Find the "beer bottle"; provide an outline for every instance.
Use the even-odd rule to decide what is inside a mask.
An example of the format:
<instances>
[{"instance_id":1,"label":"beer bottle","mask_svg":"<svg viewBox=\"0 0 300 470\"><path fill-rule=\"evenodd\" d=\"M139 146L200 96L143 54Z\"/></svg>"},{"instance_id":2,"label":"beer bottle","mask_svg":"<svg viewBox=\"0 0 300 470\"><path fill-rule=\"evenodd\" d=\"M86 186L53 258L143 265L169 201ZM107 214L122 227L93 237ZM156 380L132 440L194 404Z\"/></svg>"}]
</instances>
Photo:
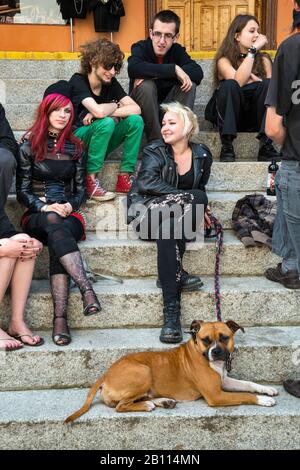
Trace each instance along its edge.
<instances>
[{"instance_id":1,"label":"beer bottle","mask_svg":"<svg viewBox=\"0 0 300 470\"><path fill-rule=\"evenodd\" d=\"M276 196L275 183L276 172L278 171L279 167L275 160L272 160L269 166L268 167L267 189L267 195L272 196Z\"/></svg>"}]
</instances>

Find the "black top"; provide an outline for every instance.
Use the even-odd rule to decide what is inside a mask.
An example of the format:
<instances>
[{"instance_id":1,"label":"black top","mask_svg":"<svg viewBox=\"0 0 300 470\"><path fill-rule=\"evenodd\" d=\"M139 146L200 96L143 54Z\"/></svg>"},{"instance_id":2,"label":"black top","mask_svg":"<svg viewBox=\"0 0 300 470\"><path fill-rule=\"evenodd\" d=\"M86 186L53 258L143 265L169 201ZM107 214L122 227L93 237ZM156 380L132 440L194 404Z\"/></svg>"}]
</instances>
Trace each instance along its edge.
<instances>
[{"instance_id":1,"label":"black top","mask_svg":"<svg viewBox=\"0 0 300 470\"><path fill-rule=\"evenodd\" d=\"M41 161L36 161L28 141L23 142L20 147L20 153L17 172L16 185L17 198L19 202L23 204L32 212L39 212L45 203L51 204L56 202L61 203L69 202L72 206L74 210L78 210L80 206L85 199L85 162L83 153L78 159L74 159L75 151L75 146L70 142L66 142L63 154L52 155L53 143L53 139L48 138L48 146L49 152L45 159Z\"/></svg>"},{"instance_id":2,"label":"black top","mask_svg":"<svg viewBox=\"0 0 300 470\"><path fill-rule=\"evenodd\" d=\"M158 99L161 103L174 85L179 83L175 71L175 65L179 65L195 84L199 85L203 77L203 73L202 69L187 53L185 48L175 42L163 58L163 63L159 64L153 48L152 42L149 37L147 40L142 40L132 45L131 50L131 55L128 60L128 74L130 78L130 93L132 89L134 80L139 78L150 79L155 79L158 92Z\"/></svg>"},{"instance_id":3,"label":"black top","mask_svg":"<svg viewBox=\"0 0 300 470\"><path fill-rule=\"evenodd\" d=\"M62 16L62 18L67 20L71 18L82 18L80 19L86 18L89 2L91 0L57 0L58 5L60 5L60 9Z\"/></svg>"},{"instance_id":4,"label":"black top","mask_svg":"<svg viewBox=\"0 0 300 470\"><path fill-rule=\"evenodd\" d=\"M280 46L277 52L273 66L272 76L265 104L269 106L275 107L278 115L283 116L283 123L286 128L287 132L286 138L282 148L283 160L296 160L300 161L300 98L299 85L300 75L300 34L298 33L285 40Z\"/></svg>"},{"instance_id":5,"label":"black top","mask_svg":"<svg viewBox=\"0 0 300 470\"><path fill-rule=\"evenodd\" d=\"M12 130L5 116L5 111L1 103L0 104L0 148L4 148L12 152L12 153L16 158L17 156L18 150L18 146L13 134Z\"/></svg>"},{"instance_id":6,"label":"black top","mask_svg":"<svg viewBox=\"0 0 300 470\"><path fill-rule=\"evenodd\" d=\"M94 18L94 26L96 32L119 32L120 18L121 16L125 16L125 12L122 0L110 0L106 3L102 3L101 0L90 0L89 9L93 10Z\"/></svg>"},{"instance_id":7,"label":"black top","mask_svg":"<svg viewBox=\"0 0 300 470\"><path fill-rule=\"evenodd\" d=\"M181 189L187 190L193 187L194 177L194 170L192 165L190 169L185 174L181 175L178 175L178 188Z\"/></svg>"},{"instance_id":8,"label":"black top","mask_svg":"<svg viewBox=\"0 0 300 470\"><path fill-rule=\"evenodd\" d=\"M114 101L118 102L127 95L122 87L115 77L113 77L111 83L108 85L102 85L101 92L99 96L93 93L90 87L89 81L87 77L79 73L75 73L71 78L69 82L71 87L72 100L75 110L76 117L75 118L75 126L79 127L83 125L82 121L88 112L88 110L82 105L82 101L86 98L90 97L94 99L98 104L107 103Z\"/></svg>"}]
</instances>

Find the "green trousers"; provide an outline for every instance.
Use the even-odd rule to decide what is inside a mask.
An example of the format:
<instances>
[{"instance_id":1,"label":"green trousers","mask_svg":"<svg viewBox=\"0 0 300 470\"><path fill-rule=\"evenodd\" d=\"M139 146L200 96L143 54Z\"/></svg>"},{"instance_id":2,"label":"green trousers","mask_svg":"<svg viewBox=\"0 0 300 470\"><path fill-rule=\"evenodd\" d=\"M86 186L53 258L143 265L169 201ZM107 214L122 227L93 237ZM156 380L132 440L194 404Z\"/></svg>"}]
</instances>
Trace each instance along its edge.
<instances>
[{"instance_id":1,"label":"green trousers","mask_svg":"<svg viewBox=\"0 0 300 470\"><path fill-rule=\"evenodd\" d=\"M80 127L75 131L75 135L84 142L88 153L87 166L87 174L99 173L103 166L105 157L110 153L116 149L123 143L123 154L120 168L120 172L130 173L135 171L136 163L138 156L144 125L142 117L138 115L130 115L116 124L113 118L109 117L97 119L90 125Z\"/></svg>"}]
</instances>

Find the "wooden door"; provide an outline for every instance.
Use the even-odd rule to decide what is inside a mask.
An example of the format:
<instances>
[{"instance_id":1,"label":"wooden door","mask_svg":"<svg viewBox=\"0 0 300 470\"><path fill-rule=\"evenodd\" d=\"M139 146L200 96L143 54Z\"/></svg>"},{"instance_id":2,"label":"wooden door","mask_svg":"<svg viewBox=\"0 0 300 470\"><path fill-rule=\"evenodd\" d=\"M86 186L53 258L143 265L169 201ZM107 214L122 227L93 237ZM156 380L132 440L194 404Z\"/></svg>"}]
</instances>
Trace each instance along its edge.
<instances>
[{"instance_id":1,"label":"wooden door","mask_svg":"<svg viewBox=\"0 0 300 470\"><path fill-rule=\"evenodd\" d=\"M217 49L225 35L232 20L237 14L246 13L254 14L260 16L261 4L261 0L157 0L157 11L164 9L169 9L175 12L181 19L182 24L180 35L180 43L184 45L188 50L195 51L208 51Z\"/></svg>"},{"instance_id":2,"label":"wooden door","mask_svg":"<svg viewBox=\"0 0 300 470\"><path fill-rule=\"evenodd\" d=\"M192 35L193 33L193 29L192 8L193 0L157 0L157 11L169 9L175 12L179 17L181 21L180 36L179 42L185 46L189 50L194 50L192 45L193 39Z\"/></svg>"}]
</instances>

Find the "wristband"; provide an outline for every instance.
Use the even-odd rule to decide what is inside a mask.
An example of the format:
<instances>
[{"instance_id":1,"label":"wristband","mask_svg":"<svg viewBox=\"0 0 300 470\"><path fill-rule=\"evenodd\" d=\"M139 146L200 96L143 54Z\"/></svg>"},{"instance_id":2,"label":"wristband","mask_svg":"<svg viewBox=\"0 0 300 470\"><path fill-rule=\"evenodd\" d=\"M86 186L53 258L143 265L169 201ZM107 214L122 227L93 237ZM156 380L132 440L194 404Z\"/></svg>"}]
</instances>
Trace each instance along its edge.
<instances>
[{"instance_id":1,"label":"wristband","mask_svg":"<svg viewBox=\"0 0 300 470\"><path fill-rule=\"evenodd\" d=\"M41 207L41 212L46 212L48 208L48 205L47 204Z\"/></svg>"}]
</instances>

